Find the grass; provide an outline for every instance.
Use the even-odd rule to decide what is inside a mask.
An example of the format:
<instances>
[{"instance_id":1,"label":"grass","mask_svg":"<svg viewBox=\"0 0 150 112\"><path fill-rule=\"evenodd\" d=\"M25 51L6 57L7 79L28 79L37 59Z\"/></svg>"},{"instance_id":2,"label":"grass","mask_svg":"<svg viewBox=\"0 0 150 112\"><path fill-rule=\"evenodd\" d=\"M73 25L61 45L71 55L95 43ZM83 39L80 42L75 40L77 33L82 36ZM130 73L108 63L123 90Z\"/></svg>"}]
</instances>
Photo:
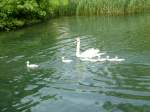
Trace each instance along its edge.
<instances>
[{"instance_id":1,"label":"grass","mask_svg":"<svg viewBox=\"0 0 150 112\"><path fill-rule=\"evenodd\" d=\"M64 9L66 13L70 14L79 15L123 15L137 13L146 11L150 10L150 0L68 0L67 4L65 8L67 7L67 11L66 9ZM61 8L61 12L63 9L64 8Z\"/></svg>"}]
</instances>

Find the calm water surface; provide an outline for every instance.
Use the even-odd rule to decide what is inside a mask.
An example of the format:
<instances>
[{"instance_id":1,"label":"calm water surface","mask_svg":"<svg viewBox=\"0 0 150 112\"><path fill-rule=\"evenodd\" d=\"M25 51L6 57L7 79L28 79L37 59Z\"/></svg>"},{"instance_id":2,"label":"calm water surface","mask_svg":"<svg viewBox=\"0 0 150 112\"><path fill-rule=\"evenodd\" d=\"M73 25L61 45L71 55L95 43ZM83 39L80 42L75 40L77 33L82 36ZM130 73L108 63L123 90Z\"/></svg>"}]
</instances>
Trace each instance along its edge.
<instances>
[{"instance_id":1,"label":"calm water surface","mask_svg":"<svg viewBox=\"0 0 150 112\"><path fill-rule=\"evenodd\" d=\"M123 17L65 17L52 20L41 24L11 32L0 33L0 112L150 112L150 21L150 14L143 15L138 15ZM81 49L85 50L91 47L97 48L106 53L113 58L116 55L127 60L120 63L109 63L111 62L103 63L83 62L75 57L75 50L76 46L74 42L77 35L81 37ZM32 63L36 63L40 65L39 69L33 70L26 69L26 61L28 60ZM63 56L74 61L67 64L61 62L61 57Z\"/></svg>"}]
</instances>

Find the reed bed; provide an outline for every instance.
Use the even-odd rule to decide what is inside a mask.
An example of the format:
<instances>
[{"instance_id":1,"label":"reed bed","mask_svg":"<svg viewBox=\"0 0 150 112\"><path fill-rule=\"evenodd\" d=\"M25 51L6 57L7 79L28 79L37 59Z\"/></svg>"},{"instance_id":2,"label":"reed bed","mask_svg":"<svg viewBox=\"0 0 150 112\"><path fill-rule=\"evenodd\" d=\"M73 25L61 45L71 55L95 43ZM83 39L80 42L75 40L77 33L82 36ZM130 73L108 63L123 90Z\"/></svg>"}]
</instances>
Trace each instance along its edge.
<instances>
[{"instance_id":1,"label":"reed bed","mask_svg":"<svg viewBox=\"0 0 150 112\"><path fill-rule=\"evenodd\" d=\"M60 5L58 8L59 15L121 15L137 13L141 12L148 11L150 10L150 0L68 0L66 5Z\"/></svg>"}]
</instances>

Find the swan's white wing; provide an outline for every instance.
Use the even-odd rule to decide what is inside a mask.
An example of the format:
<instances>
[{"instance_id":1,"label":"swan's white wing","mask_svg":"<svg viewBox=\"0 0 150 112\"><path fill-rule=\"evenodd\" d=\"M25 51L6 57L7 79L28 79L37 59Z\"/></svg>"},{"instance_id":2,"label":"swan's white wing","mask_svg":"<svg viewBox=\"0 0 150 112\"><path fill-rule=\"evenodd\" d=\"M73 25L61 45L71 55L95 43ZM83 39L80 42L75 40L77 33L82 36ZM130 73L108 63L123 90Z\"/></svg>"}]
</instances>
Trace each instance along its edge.
<instances>
[{"instance_id":1,"label":"swan's white wing","mask_svg":"<svg viewBox=\"0 0 150 112\"><path fill-rule=\"evenodd\" d=\"M86 51L97 54L99 51L99 49L98 49L91 48Z\"/></svg>"},{"instance_id":2,"label":"swan's white wing","mask_svg":"<svg viewBox=\"0 0 150 112\"><path fill-rule=\"evenodd\" d=\"M91 48L85 51L80 54L82 58L83 57L87 57L91 58L97 56L99 52L99 50L97 49Z\"/></svg>"}]
</instances>

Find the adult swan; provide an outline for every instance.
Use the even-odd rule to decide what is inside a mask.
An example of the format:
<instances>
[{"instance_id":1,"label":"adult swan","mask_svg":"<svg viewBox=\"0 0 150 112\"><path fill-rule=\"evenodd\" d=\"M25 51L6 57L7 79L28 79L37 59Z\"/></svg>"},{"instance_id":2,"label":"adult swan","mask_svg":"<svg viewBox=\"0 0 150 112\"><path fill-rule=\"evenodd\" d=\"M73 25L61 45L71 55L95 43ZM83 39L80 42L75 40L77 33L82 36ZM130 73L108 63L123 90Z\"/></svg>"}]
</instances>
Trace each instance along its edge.
<instances>
[{"instance_id":1,"label":"adult swan","mask_svg":"<svg viewBox=\"0 0 150 112\"><path fill-rule=\"evenodd\" d=\"M100 55L106 54L104 53L100 53L98 49L91 48L81 53L80 52L80 38L79 37L77 38L76 39L77 44L76 49L76 57L85 58L91 58L100 57Z\"/></svg>"}]
</instances>

